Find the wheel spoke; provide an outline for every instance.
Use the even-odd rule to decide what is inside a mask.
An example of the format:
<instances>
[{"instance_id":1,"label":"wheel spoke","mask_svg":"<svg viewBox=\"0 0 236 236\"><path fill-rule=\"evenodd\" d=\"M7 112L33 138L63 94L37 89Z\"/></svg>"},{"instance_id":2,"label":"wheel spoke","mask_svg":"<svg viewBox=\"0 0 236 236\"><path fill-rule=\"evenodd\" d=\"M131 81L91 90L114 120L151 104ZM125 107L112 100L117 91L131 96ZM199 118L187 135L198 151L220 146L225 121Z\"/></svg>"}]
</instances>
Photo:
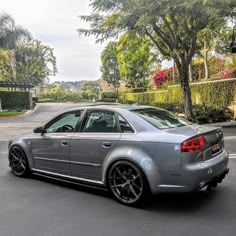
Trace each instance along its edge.
<instances>
[{"instance_id":1,"label":"wheel spoke","mask_svg":"<svg viewBox=\"0 0 236 236\"><path fill-rule=\"evenodd\" d=\"M121 171L120 171L118 167L117 166L116 170L121 177L126 180L127 179Z\"/></svg>"},{"instance_id":2,"label":"wheel spoke","mask_svg":"<svg viewBox=\"0 0 236 236\"><path fill-rule=\"evenodd\" d=\"M12 153L11 152L11 156L13 156L13 158L17 161L21 160L20 159L19 157Z\"/></svg>"},{"instance_id":3,"label":"wheel spoke","mask_svg":"<svg viewBox=\"0 0 236 236\"><path fill-rule=\"evenodd\" d=\"M137 174L137 176L134 176L133 181L136 181L139 177L140 179L140 175Z\"/></svg>"},{"instance_id":4,"label":"wheel spoke","mask_svg":"<svg viewBox=\"0 0 236 236\"><path fill-rule=\"evenodd\" d=\"M138 198L138 196L134 190L133 186L131 184L129 187L132 193L135 197L136 198Z\"/></svg>"},{"instance_id":5,"label":"wheel spoke","mask_svg":"<svg viewBox=\"0 0 236 236\"><path fill-rule=\"evenodd\" d=\"M119 184L111 186L111 188L119 188L117 187L125 188L123 187L127 184L125 183L121 183L123 184Z\"/></svg>"},{"instance_id":6,"label":"wheel spoke","mask_svg":"<svg viewBox=\"0 0 236 236\"><path fill-rule=\"evenodd\" d=\"M24 171L25 169L25 164L22 162L20 162L20 164L23 169Z\"/></svg>"},{"instance_id":7,"label":"wheel spoke","mask_svg":"<svg viewBox=\"0 0 236 236\"><path fill-rule=\"evenodd\" d=\"M139 188L139 192L140 191L143 189L136 184L134 182L132 185L136 187L138 190Z\"/></svg>"}]
</instances>

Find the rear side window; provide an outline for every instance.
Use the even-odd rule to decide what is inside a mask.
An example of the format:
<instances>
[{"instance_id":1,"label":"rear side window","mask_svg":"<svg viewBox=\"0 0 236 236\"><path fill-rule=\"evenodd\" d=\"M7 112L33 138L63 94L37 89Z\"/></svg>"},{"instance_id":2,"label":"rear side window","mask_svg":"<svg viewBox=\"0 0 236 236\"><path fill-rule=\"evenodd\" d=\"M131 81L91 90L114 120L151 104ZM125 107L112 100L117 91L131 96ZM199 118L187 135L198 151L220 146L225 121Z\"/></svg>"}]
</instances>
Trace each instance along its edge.
<instances>
[{"instance_id":1,"label":"rear side window","mask_svg":"<svg viewBox=\"0 0 236 236\"><path fill-rule=\"evenodd\" d=\"M118 132L117 128L116 117L114 112L108 111L88 111L86 116L84 124L82 128L82 132L92 132L103 133Z\"/></svg>"},{"instance_id":2,"label":"rear side window","mask_svg":"<svg viewBox=\"0 0 236 236\"><path fill-rule=\"evenodd\" d=\"M119 121L120 128L122 133L134 133L134 131L130 125L123 117L119 115L118 117Z\"/></svg>"},{"instance_id":3,"label":"rear side window","mask_svg":"<svg viewBox=\"0 0 236 236\"><path fill-rule=\"evenodd\" d=\"M154 108L147 108L143 109L131 110L131 112L135 113L151 124L155 127L159 129L165 129L181 127L189 125L191 123L186 120L178 117L172 113L165 110L158 109Z\"/></svg>"}]
</instances>

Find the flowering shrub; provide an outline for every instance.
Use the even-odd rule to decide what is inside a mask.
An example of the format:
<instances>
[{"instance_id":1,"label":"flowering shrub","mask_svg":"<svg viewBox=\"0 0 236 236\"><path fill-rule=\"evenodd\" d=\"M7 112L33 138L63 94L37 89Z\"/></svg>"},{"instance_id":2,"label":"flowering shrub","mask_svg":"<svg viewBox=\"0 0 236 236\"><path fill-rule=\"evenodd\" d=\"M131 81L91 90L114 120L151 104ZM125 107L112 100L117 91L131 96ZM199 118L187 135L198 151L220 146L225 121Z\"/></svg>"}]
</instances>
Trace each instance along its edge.
<instances>
[{"instance_id":1,"label":"flowering shrub","mask_svg":"<svg viewBox=\"0 0 236 236\"><path fill-rule=\"evenodd\" d=\"M236 67L226 70L225 70L221 72L220 73L220 78L224 79L231 78L236 78Z\"/></svg>"},{"instance_id":2,"label":"flowering shrub","mask_svg":"<svg viewBox=\"0 0 236 236\"><path fill-rule=\"evenodd\" d=\"M159 88L166 83L171 80L171 78L173 75L173 67L172 67L168 69L162 70L158 72L154 75L153 79L155 86L158 89Z\"/></svg>"}]
</instances>

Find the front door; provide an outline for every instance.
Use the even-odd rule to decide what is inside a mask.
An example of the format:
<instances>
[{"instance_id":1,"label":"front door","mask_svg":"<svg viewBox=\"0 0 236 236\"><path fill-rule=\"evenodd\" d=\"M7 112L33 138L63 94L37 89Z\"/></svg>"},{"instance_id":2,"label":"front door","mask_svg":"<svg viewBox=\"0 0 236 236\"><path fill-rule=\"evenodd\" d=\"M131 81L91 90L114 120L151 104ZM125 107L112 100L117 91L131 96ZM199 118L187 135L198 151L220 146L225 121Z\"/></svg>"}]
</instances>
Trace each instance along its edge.
<instances>
[{"instance_id":1,"label":"front door","mask_svg":"<svg viewBox=\"0 0 236 236\"><path fill-rule=\"evenodd\" d=\"M35 134L35 138L32 139L32 151L34 166L37 169L66 175L70 175L69 154L70 142L77 124L80 118L81 111L74 111L72 112L64 113L56 118L50 122L45 126L43 134Z\"/></svg>"},{"instance_id":2,"label":"front door","mask_svg":"<svg viewBox=\"0 0 236 236\"><path fill-rule=\"evenodd\" d=\"M115 113L111 111L99 110L91 110L87 112L81 128L79 132L74 134L71 140L70 154L71 166L71 171L72 175L80 178L96 180L98 181L101 180L102 168L103 163L105 159L115 147L119 140L121 135L118 131Z\"/></svg>"}]
</instances>

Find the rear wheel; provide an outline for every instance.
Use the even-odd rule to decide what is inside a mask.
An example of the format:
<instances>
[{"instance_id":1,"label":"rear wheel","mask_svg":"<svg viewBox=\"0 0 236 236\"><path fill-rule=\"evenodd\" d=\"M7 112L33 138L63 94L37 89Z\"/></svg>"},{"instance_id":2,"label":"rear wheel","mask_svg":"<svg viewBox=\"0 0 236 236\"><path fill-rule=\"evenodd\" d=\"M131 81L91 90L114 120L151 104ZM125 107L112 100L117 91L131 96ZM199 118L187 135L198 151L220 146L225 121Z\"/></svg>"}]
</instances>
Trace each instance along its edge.
<instances>
[{"instance_id":1,"label":"rear wheel","mask_svg":"<svg viewBox=\"0 0 236 236\"><path fill-rule=\"evenodd\" d=\"M128 161L119 161L112 165L108 173L108 182L109 188L115 198L120 202L126 205L138 205L144 202L150 194L149 186L145 176L140 168L134 164Z\"/></svg>"},{"instance_id":2,"label":"rear wheel","mask_svg":"<svg viewBox=\"0 0 236 236\"><path fill-rule=\"evenodd\" d=\"M21 177L26 177L28 174L29 176L30 171L28 163L27 158L24 152L21 148L17 146L13 146L10 150L9 155L9 165L12 170L12 171L16 176Z\"/></svg>"}]
</instances>

